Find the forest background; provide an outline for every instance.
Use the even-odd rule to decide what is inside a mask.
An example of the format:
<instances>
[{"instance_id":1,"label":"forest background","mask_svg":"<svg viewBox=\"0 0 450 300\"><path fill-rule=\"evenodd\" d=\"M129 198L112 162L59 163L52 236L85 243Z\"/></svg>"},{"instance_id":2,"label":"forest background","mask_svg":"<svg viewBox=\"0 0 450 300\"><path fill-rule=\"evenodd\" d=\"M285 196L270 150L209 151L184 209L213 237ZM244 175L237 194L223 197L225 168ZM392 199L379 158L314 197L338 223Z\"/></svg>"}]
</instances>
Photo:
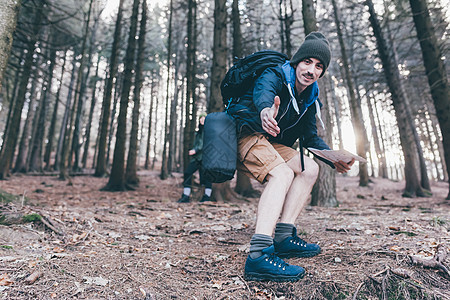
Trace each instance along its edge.
<instances>
[{"instance_id":1,"label":"forest background","mask_svg":"<svg viewBox=\"0 0 450 300\"><path fill-rule=\"evenodd\" d=\"M76 175L108 179L99 189L106 191L125 191L139 188L138 171L152 170L163 182L177 176L187 165L199 114L224 110L219 87L226 71L237 59L262 49L273 49L291 56L309 32L320 30L328 37L332 50L332 61L325 77L319 80L326 130L318 133L335 149L347 149L367 159L368 164L355 164L349 176L357 176L359 187L368 186L377 178L400 182L402 197L433 197L433 182L448 183L450 158L450 108L448 74L450 4L447 0L343 1L280 0L276 1L232 0L104 1L0 0L0 144L0 179L6 180L23 173L30 175L56 175L70 185ZM333 170L321 165L320 175L312 193L311 204L316 206L335 207L340 203L336 193L336 176ZM237 173L236 181L214 186L214 198L221 203L232 203L243 197L257 197L259 192L248 178Z\"/></svg>"}]
</instances>

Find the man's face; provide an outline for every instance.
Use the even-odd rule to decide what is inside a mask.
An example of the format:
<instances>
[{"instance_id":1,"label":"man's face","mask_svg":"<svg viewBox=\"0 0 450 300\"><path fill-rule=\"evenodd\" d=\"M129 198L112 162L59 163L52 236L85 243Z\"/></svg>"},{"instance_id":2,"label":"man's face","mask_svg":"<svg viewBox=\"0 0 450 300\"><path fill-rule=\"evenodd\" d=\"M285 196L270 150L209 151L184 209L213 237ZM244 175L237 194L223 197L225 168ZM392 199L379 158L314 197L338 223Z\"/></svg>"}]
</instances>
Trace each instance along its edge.
<instances>
[{"instance_id":1,"label":"man's face","mask_svg":"<svg viewBox=\"0 0 450 300\"><path fill-rule=\"evenodd\" d=\"M313 58L306 58L299 63L296 67L296 84L297 92L302 92L305 88L313 83L318 80L323 71L324 67L320 60Z\"/></svg>"}]
</instances>

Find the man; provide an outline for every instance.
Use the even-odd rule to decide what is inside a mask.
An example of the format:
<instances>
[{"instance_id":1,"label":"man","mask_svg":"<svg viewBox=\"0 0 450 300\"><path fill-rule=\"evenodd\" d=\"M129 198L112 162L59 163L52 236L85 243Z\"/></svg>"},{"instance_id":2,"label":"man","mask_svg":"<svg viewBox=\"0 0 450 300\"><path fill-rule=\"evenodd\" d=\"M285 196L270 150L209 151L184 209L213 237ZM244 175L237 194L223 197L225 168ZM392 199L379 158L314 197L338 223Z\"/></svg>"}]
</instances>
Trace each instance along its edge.
<instances>
[{"instance_id":1,"label":"man","mask_svg":"<svg viewBox=\"0 0 450 300\"><path fill-rule=\"evenodd\" d=\"M198 130L195 135L194 144L193 149L189 149L189 155L192 157L189 164L185 170L184 174L183 189L183 193L181 197L178 201L178 203L186 203L190 202L190 198L192 182L193 175L198 169L200 177L200 184L205 187L203 196L200 202L213 201L211 197L212 191L212 183L205 179L201 165L202 160L203 140L203 131L206 114L201 114L199 120Z\"/></svg>"},{"instance_id":2,"label":"man","mask_svg":"<svg viewBox=\"0 0 450 300\"><path fill-rule=\"evenodd\" d=\"M320 118L320 106L317 80L323 76L330 62L331 54L328 40L319 32L313 32L307 36L291 60L282 65L266 69L256 80L253 87L246 94L230 104L227 112L236 119L239 137L238 141L239 159L241 163L238 168L261 183L268 182L259 200L255 232L250 242L250 252L245 265L245 279L251 280L296 281L304 276L305 270L299 266L287 264L282 258L315 256L322 251L318 245L306 242L298 237L294 223L306 204L312 188L317 178L319 167L311 158L303 155L303 147L312 147L318 149L329 149L326 143L317 135L316 114ZM349 170L354 161L334 163L323 160L343 174ZM300 152L291 148L298 139Z\"/></svg>"}]
</instances>

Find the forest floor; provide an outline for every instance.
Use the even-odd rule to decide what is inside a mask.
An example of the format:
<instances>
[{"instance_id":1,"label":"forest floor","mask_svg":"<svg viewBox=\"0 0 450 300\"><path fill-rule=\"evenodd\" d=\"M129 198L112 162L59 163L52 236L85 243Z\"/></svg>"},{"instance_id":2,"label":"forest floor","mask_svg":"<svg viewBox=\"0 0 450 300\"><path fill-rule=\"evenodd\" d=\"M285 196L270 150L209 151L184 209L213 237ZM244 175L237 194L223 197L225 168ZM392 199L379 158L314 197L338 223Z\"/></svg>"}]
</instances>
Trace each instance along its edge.
<instances>
[{"instance_id":1,"label":"forest floor","mask_svg":"<svg viewBox=\"0 0 450 300\"><path fill-rule=\"evenodd\" d=\"M450 299L450 277L448 273L450 245L450 201L444 200L448 192L448 183L437 182L432 185L433 196L428 198L401 198L404 183L374 178L370 186L363 188L358 186L358 178L337 176L337 193L340 204L338 208L307 207L298 220L297 229L307 241L319 243L324 251L314 258L288 259L289 263L301 265L307 269L307 275L296 283L250 282L243 279L243 268L254 227L257 198L249 198L236 201L201 204L197 200L202 195L196 190L196 200L188 204L176 204L182 190L180 173L164 181L160 180L156 172L140 172L140 188L126 192L100 192L108 179L85 176L73 177L71 185L52 176L12 176L9 180L0 182L0 189L17 196L13 202L2 202L0 208L2 214L26 216L30 223L14 225L0 225L0 299ZM263 189L258 183L254 182L255 189Z\"/></svg>"}]
</instances>

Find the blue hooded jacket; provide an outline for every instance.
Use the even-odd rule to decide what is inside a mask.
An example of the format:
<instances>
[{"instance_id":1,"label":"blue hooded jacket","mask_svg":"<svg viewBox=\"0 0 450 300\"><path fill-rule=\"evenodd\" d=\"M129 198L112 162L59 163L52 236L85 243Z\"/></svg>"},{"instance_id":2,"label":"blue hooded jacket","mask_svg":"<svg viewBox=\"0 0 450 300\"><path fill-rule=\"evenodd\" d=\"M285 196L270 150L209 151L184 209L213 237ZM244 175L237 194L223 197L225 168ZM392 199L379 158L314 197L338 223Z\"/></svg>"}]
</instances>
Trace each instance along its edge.
<instances>
[{"instance_id":1,"label":"blue hooded jacket","mask_svg":"<svg viewBox=\"0 0 450 300\"><path fill-rule=\"evenodd\" d=\"M323 127L323 123L320 117L320 110L321 104L318 98L319 94L319 90L317 82L315 82L306 88L301 94L297 95L294 88L295 84L295 69L287 62L282 65L266 69L255 81L252 87L249 88L248 92L239 98L232 101L227 109L228 113L236 119L238 134L240 136L245 136L254 132L265 133L269 140L278 143L291 147L298 138L301 152L303 147L310 147L322 150L331 148L317 135L316 118L316 113ZM280 133L275 137L268 135L263 129L261 124L260 113L264 108L272 106L276 95L280 96L280 105L278 114L275 118L280 128ZM333 167L335 166L331 162L317 157Z\"/></svg>"}]
</instances>

